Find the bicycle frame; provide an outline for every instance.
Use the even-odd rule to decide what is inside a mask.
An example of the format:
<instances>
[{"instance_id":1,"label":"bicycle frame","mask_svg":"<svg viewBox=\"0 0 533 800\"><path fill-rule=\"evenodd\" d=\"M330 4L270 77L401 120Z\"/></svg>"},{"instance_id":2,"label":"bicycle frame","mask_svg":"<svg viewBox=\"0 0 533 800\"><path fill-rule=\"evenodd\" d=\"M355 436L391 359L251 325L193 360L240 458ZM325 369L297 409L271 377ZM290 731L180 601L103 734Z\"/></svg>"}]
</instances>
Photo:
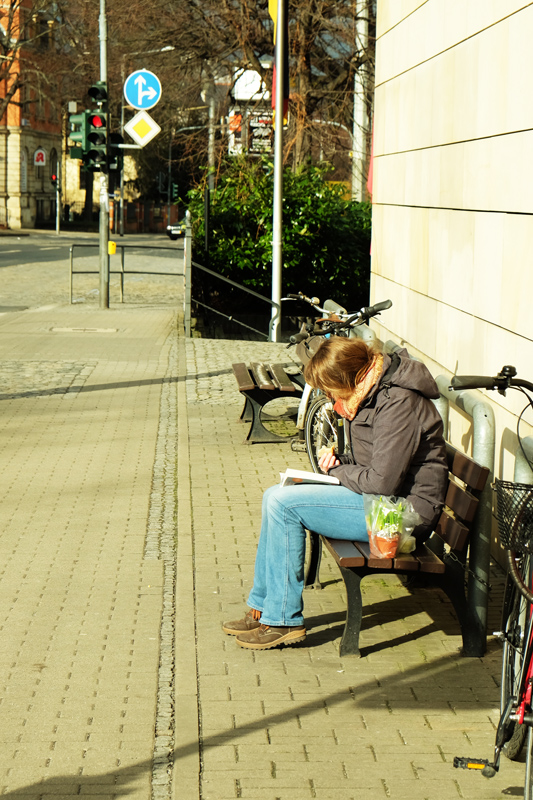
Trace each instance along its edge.
<instances>
[{"instance_id":1,"label":"bicycle frame","mask_svg":"<svg viewBox=\"0 0 533 800\"><path fill-rule=\"evenodd\" d=\"M533 725L533 715L531 711L531 703L533 688L533 620L532 607L528 603L528 622L525 637L527 644L521 666L518 681L518 695L512 695L508 698L506 706L501 715L497 730L493 762L487 762L487 766L494 767L495 773L499 771L500 758L503 747L508 738L507 734L511 723L517 722L521 725ZM501 638L507 638L504 633Z\"/></svg>"}]
</instances>

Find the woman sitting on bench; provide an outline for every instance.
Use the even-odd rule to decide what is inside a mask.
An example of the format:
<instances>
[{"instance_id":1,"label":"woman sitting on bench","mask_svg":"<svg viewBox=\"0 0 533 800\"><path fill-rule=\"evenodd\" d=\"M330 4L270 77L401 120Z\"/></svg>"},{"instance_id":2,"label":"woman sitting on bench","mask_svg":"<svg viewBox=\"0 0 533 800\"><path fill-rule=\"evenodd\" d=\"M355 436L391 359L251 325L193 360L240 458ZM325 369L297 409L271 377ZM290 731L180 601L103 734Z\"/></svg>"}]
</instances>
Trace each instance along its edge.
<instances>
[{"instance_id":1,"label":"woman sitting on bench","mask_svg":"<svg viewBox=\"0 0 533 800\"><path fill-rule=\"evenodd\" d=\"M304 640L306 635L303 617L303 590L306 529L327 537L368 542L362 493L406 497L424 523L415 530L415 537L422 542L429 535L441 511L447 485L448 471L442 421L432 401L440 396L436 384L425 365L411 359L405 350L391 356L381 354L362 340L333 337L324 342L305 368L305 381L334 400L334 409L350 423L346 426L350 455L338 456L330 452L320 457L320 468L338 478L341 485L304 484L266 489L263 497L261 529L255 564L254 584L247 601L250 608L243 619L222 624L224 632L234 636L242 648L267 649Z\"/></svg>"}]
</instances>

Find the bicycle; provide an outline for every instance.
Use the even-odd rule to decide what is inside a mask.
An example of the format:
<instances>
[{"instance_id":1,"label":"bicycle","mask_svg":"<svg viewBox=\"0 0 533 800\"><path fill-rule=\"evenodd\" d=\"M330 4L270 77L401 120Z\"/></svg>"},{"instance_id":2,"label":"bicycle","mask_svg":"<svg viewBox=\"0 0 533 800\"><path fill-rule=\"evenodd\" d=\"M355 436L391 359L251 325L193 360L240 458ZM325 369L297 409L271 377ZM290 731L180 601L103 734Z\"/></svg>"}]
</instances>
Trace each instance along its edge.
<instances>
[{"instance_id":1,"label":"bicycle","mask_svg":"<svg viewBox=\"0 0 533 800\"><path fill-rule=\"evenodd\" d=\"M367 323L373 317L392 306L392 302L388 300L363 308L356 312L349 312L334 301L328 299L321 308L318 298L310 298L302 293L289 295L283 299L300 300L310 304L315 310L327 316L312 323L306 323L300 332L290 337L288 346L297 345L297 353L304 365L312 356L325 336L353 336L355 328ZM306 383L299 405L296 426L304 440L306 451L313 471L319 473L319 452L326 448L334 447L337 453L344 453L344 420L333 409L333 403L321 391L310 388Z\"/></svg>"},{"instance_id":2,"label":"bicycle","mask_svg":"<svg viewBox=\"0 0 533 800\"><path fill-rule=\"evenodd\" d=\"M499 772L501 753L511 760L517 760L527 739L524 800L533 800L533 568L533 484L495 479L493 487L496 502L495 506L502 546L506 549L509 567L504 596L501 631L494 633L503 643L500 718L496 733L493 760L458 757L454 758L454 767L479 770L487 778L494 777ZM518 419L517 432L519 444L529 464L533 468L524 450L520 434L520 422L526 409L533 406L533 383L516 377L516 368L506 365L496 377L474 376L457 376L452 379L450 388L457 390L479 388L495 390L504 395L509 388L516 389L526 395L527 403Z\"/></svg>"}]
</instances>

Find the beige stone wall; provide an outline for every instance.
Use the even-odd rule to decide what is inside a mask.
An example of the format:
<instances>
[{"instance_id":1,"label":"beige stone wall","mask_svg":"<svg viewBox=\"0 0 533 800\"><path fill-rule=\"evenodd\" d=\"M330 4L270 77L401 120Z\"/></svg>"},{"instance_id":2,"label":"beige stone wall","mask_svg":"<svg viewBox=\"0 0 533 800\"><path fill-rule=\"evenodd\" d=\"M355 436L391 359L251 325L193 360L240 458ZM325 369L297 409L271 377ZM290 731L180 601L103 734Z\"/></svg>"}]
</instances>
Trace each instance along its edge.
<instances>
[{"instance_id":1,"label":"beige stone wall","mask_svg":"<svg viewBox=\"0 0 533 800\"><path fill-rule=\"evenodd\" d=\"M372 273L372 300L392 298L393 308L382 316L378 332L381 338L405 342L413 352L420 354L435 374L471 373L494 374L505 364L513 364L521 375L533 381L533 328L531 307L533 268L533 4L515 0L378 0L375 99ZM505 398L491 395L497 418L497 439L504 437L506 445L497 455L497 474L512 474L516 416L525 403L513 392ZM459 445L469 442L463 423L455 422L450 433Z\"/></svg>"},{"instance_id":2,"label":"beige stone wall","mask_svg":"<svg viewBox=\"0 0 533 800\"><path fill-rule=\"evenodd\" d=\"M47 219L54 213L55 193L50 178L52 171L50 157L54 150L59 160L61 152L61 136L56 133L35 130L25 127L4 127L0 128L0 225L15 229L35 227L37 215L37 202L42 212ZM33 163L33 157L37 147L42 147L46 154L46 164L38 170ZM26 188L21 183L21 162L23 150L27 155L26 178Z\"/></svg>"}]
</instances>

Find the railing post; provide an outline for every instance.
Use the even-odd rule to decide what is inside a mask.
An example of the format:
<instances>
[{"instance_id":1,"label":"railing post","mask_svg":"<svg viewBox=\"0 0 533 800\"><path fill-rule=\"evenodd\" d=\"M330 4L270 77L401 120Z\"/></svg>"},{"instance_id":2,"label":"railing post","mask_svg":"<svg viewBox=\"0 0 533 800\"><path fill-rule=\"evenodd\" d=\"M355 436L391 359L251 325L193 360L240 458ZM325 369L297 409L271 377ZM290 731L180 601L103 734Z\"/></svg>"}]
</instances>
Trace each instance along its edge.
<instances>
[{"instance_id":1,"label":"railing post","mask_svg":"<svg viewBox=\"0 0 533 800\"><path fill-rule=\"evenodd\" d=\"M124 245L121 245L121 263L120 286L120 302L123 303L124 301L124 281L125 259L125 249Z\"/></svg>"},{"instance_id":2,"label":"railing post","mask_svg":"<svg viewBox=\"0 0 533 800\"><path fill-rule=\"evenodd\" d=\"M186 338L191 336L191 286L192 264L192 243L191 220L191 215L188 209L185 216L186 222L186 227L184 243L184 330Z\"/></svg>"},{"instance_id":3,"label":"railing post","mask_svg":"<svg viewBox=\"0 0 533 800\"><path fill-rule=\"evenodd\" d=\"M70 276L69 280L70 304L72 304L73 284L73 250L75 245L71 245L70 250Z\"/></svg>"},{"instance_id":4,"label":"railing post","mask_svg":"<svg viewBox=\"0 0 533 800\"><path fill-rule=\"evenodd\" d=\"M514 473L514 481L516 482L533 484L533 472L530 464L533 463L533 437L529 436L521 440L522 448L519 447L516 453Z\"/></svg>"},{"instance_id":5,"label":"railing post","mask_svg":"<svg viewBox=\"0 0 533 800\"><path fill-rule=\"evenodd\" d=\"M490 558L492 519L492 503L491 484L494 473L495 445L495 424L493 411L490 404L478 398L482 397L478 392L466 391L454 392L449 389L450 378L440 375L436 379L439 390L446 399L473 419L473 441L472 456L480 464L488 468L490 473L481 496L470 542L468 586L468 613L470 618L467 627L471 632L469 641L464 643L464 654L468 656L478 656L485 653L488 604L488 589L490 573Z\"/></svg>"}]
</instances>

